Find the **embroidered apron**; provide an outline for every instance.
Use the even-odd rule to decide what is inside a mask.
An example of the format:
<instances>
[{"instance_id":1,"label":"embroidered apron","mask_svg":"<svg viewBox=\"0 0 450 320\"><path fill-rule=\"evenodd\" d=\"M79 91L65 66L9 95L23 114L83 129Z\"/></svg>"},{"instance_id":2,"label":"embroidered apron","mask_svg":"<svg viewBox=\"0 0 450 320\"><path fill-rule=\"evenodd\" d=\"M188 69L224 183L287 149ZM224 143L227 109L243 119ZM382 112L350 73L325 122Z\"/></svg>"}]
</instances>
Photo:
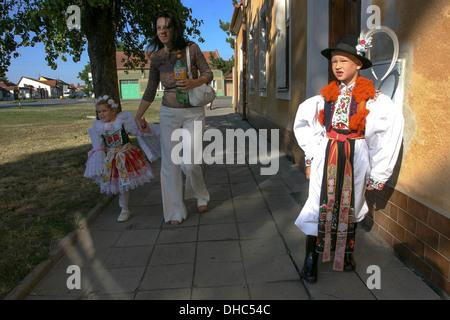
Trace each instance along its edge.
<instances>
[{"instance_id":1,"label":"embroidered apron","mask_svg":"<svg viewBox=\"0 0 450 320\"><path fill-rule=\"evenodd\" d=\"M353 179L353 166L354 140L364 138L364 134L352 133L347 130L336 130L331 128L332 117L334 111L335 103L326 101L324 111L325 121L324 125L328 128L327 133L328 143L326 151L324 170L320 201L321 205L319 211L318 236L316 250L323 253L323 263L331 260L331 252L335 251L333 270L343 271L345 253L353 252L355 237ZM350 110L350 117L357 112L357 106L352 98Z\"/></svg>"}]
</instances>

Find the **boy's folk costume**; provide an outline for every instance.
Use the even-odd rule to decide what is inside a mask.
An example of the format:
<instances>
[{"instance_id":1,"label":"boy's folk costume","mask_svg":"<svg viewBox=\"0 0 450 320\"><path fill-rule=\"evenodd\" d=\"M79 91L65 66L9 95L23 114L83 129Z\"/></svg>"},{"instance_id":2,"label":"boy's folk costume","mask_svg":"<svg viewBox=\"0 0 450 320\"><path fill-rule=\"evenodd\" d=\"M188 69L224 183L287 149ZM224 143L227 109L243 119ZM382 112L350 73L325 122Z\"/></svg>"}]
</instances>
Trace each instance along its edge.
<instances>
[{"instance_id":1,"label":"boy's folk costume","mask_svg":"<svg viewBox=\"0 0 450 320\"><path fill-rule=\"evenodd\" d=\"M368 211L365 196L366 187L371 186L380 191L393 172L402 142L403 128L403 116L391 99L376 89L370 80L358 76L357 80L347 87L343 82L333 81L321 90L321 94L308 99L299 106L294 125L294 132L299 145L305 153L306 166L311 166L309 196L295 223L298 228L307 235L305 263L301 275L306 281L313 282L317 281L317 268L318 252L323 253L323 261L330 261L334 250L334 262L333 269L351 271L356 267L352 255L354 249L356 224L363 220ZM321 52L326 58L331 59L333 49L352 54L362 62L361 70L369 68L373 65L364 55L368 42L358 40L356 36L344 35L333 48L326 49Z\"/></svg>"}]
</instances>

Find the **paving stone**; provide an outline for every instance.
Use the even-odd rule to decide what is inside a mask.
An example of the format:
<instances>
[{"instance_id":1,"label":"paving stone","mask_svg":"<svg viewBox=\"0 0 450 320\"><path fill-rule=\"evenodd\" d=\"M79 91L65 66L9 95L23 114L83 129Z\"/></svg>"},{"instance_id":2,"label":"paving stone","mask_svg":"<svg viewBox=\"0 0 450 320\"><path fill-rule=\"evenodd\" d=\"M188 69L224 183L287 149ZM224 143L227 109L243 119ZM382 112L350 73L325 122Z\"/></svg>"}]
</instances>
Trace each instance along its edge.
<instances>
[{"instance_id":1,"label":"paving stone","mask_svg":"<svg viewBox=\"0 0 450 320\"><path fill-rule=\"evenodd\" d=\"M332 261L323 263L319 255L318 283L309 284L300 279L299 272L303 266L306 236L300 232L294 223L307 196L309 183L303 172L280 153L278 172L274 175L260 176L261 164L248 164L248 153L246 149L246 163L241 163L203 165L204 177L211 196L206 213L198 214L195 199L184 201L189 215L181 225L176 227L164 222L159 176L160 160L151 164L155 179L143 187L130 192L131 219L123 223L116 222L120 209L117 196L106 206L89 228L79 232L78 242L69 247L62 259L55 263L25 298L31 300L60 300L64 299L111 300L297 300L311 299L322 300L334 299L359 300L395 300L404 299L423 300L440 298L425 282L402 264L400 260L368 231L358 227L354 255L357 266L355 272L338 272L332 270ZM228 129L248 129L252 126L231 109L219 108L207 111L206 123L209 128L217 128L223 132ZM79 265L81 274L81 289L67 289L67 266ZM381 289L368 289L367 282L372 273L367 273L367 267L379 266L381 273ZM234 162L241 151L235 148L232 152Z\"/></svg>"}]
</instances>

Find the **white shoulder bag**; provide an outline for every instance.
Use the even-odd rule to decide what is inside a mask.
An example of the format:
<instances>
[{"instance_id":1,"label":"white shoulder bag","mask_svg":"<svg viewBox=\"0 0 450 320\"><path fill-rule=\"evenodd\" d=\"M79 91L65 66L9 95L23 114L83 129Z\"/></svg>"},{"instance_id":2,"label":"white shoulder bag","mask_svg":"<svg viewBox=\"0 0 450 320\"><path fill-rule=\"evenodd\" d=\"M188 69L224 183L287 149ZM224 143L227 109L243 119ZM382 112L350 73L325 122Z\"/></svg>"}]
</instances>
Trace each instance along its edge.
<instances>
[{"instance_id":1,"label":"white shoulder bag","mask_svg":"<svg viewBox=\"0 0 450 320\"><path fill-rule=\"evenodd\" d=\"M216 94L214 90L211 86L206 84L202 84L202 85L193 89L189 90L188 95L189 93L189 103L193 106L204 106L212 102L216 98ZM191 71L190 60L189 45L186 48L187 67L188 75L189 79L193 79Z\"/></svg>"}]
</instances>

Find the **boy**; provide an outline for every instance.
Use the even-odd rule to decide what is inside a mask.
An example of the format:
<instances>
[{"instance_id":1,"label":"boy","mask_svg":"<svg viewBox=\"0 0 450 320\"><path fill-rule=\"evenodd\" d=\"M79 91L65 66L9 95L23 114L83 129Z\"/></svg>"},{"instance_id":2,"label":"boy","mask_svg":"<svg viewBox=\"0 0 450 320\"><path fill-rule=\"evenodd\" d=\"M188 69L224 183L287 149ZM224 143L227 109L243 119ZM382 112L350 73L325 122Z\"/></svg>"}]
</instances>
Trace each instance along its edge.
<instances>
[{"instance_id":1,"label":"boy","mask_svg":"<svg viewBox=\"0 0 450 320\"><path fill-rule=\"evenodd\" d=\"M365 201L365 190L381 189L392 174L402 142L403 128L403 117L390 98L375 89L373 83L359 75L359 70L370 68L373 64L364 56L371 39L359 39L355 35L343 35L333 47L324 50L320 53L331 61L333 72L338 81L333 81L322 89L320 95L308 99L299 106L294 125L294 132L299 145L305 153L306 175L310 182L308 198L295 223L298 228L307 235L305 261L301 275L303 279L312 283L317 281L317 268L318 252L323 252L323 262L330 261L332 251L335 252L333 270L353 271L356 267L352 254L354 250L356 224L363 220L368 211L368 207Z\"/></svg>"}]
</instances>

